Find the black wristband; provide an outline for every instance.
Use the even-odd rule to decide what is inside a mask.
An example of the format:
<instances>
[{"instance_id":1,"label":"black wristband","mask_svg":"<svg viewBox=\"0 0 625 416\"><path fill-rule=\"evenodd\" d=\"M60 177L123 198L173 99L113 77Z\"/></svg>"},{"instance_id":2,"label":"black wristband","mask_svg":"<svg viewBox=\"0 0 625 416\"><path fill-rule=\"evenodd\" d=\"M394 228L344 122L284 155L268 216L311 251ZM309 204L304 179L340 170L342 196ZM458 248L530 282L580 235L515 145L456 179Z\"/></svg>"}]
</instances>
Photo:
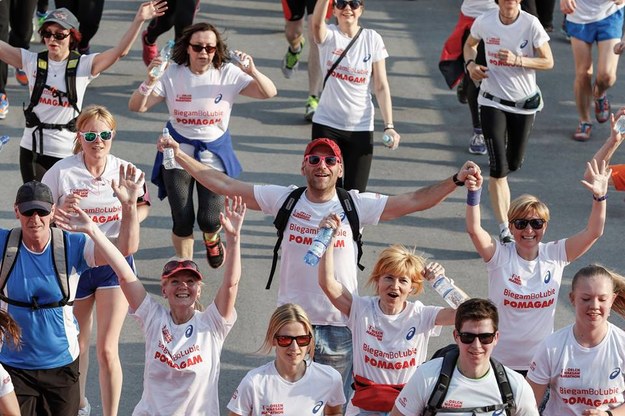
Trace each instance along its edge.
<instances>
[{"instance_id":1,"label":"black wristband","mask_svg":"<svg viewBox=\"0 0 625 416\"><path fill-rule=\"evenodd\" d=\"M613 416L612 412L610 410L606 410L605 413L609 414L607 415L609 416Z\"/></svg>"},{"instance_id":2,"label":"black wristband","mask_svg":"<svg viewBox=\"0 0 625 416\"><path fill-rule=\"evenodd\" d=\"M457 173L453 175L452 179L456 186L464 186L465 183L464 182L459 180L458 177L458 173Z\"/></svg>"},{"instance_id":3,"label":"black wristband","mask_svg":"<svg viewBox=\"0 0 625 416\"><path fill-rule=\"evenodd\" d=\"M601 202L607 200L608 196L607 194L603 195L604 196L596 197L593 193L593 199L598 202Z\"/></svg>"},{"instance_id":4,"label":"black wristband","mask_svg":"<svg viewBox=\"0 0 625 416\"><path fill-rule=\"evenodd\" d=\"M470 60L466 61L464 66L465 72L468 72L468 65L473 62L474 64L475 62L475 60L473 59L468 59Z\"/></svg>"}]
</instances>

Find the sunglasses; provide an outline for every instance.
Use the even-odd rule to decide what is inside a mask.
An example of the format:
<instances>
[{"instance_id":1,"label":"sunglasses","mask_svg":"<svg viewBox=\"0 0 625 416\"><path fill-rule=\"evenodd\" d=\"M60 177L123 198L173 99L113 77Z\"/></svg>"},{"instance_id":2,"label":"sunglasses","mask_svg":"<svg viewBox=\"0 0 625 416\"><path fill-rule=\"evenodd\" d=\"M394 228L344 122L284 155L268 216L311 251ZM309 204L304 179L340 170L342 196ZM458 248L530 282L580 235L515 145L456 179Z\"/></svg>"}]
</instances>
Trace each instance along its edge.
<instances>
[{"instance_id":1,"label":"sunglasses","mask_svg":"<svg viewBox=\"0 0 625 416\"><path fill-rule=\"evenodd\" d=\"M319 164L322 160L325 162L326 166L330 167L335 165L340 162L340 159L336 156L326 156L312 155L308 155L304 157L306 158L305 159L310 165L315 166Z\"/></svg>"},{"instance_id":2,"label":"sunglasses","mask_svg":"<svg viewBox=\"0 0 625 416\"><path fill-rule=\"evenodd\" d=\"M79 132L79 136L80 134L87 142L91 142L95 141L100 136L101 140L106 141L111 140L113 135L113 130L110 131L94 132Z\"/></svg>"},{"instance_id":3,"label":"sunglasses","mask_svg":"<svg viewBox=\"0 0 625 416\"><path fill-rule=\"evenodd\" d=\"M518 219L510 221L514 226L517 230L522 230L526 229L527 225L529 224L531 228L535 230L541 230L546 222L546 221L542 219Z\"/></svg>"},{"instance_id":4,"label":"sunglasses","mask_svg":"<svg viewBox=\"0 0 625 416\"><path fill-rule=\"evenodd\" d=\"M196 263L190 260L183 260L181 261L173 260L166 263L163 268L162 275L168 275L174 271L180 268L191 268L199 272L199 269Z\"/></svg>"},{"instance_id":5,"label":"sunglasses","mask_svg":"<svg viewBox=\"0 0 625 416\"><path fill-rule=\"evenodd\" d=\"M458 334L461 342L464 344L472 344L475 338L479 338L481 344L491 344L494 340L496 333L483 333L477 334L465 332L459 332Z\"/></svg>"},{"instance_id":6,"label":"sunglasses","mask_svg":"<svg viewBox=\"0 0 625 416\"><path fill-rule=\"evenodd\" d=\"M363 3L359 0L353 0L349 1L343 0L337 0L334 4L336 8L340 10L344 10L348 5L352 9L350 10L355 10L359 8L362 4Z\"/></svg>"},{"instance_id":7,"label":"sunglasses","mask_svg":"<svg viewBox=\"0 0 625 416\"><path fill-rule=\"evenodd\" d=\"M283 347L288 347L292 345L294 340L298 346L303 347L308 346L311 342L313 335L309 334L307 335L293 336L279 335L275 335L274 338L278 346Z\"/></svg>"},{"instance_id":8,"label":"sunglasses","mask_svg":"<svg viewBox=\"0 0 625 416\"><path fill-rule=\"evenodd\" d=\"M44 39L48 39L53 36L55 40L60 41L65 39L70 36L71 33L62 33L58 32L54 33L49 31L43 31L42 30L41 35Z\"/></svg>"},{"instance_id":9,"label":"sunglasses","mask_svg":"<svg viewBox=\"0 0 625 416\"><path fill-rule=\"evenodd\" d=\"M205 46L196 44L189 44L189 45L192 49L194 52L199 53L203 50L204 50L209 54L214 53L218 47L214 46L206 45Z\"/></svg>"},{"instance_id":10,"label":"sunglasses","mask_svg":"<svg viewBox=\"0 0 625 416\"><path fill-rule=\"evenodd\" d=\"M28 217L32 217L35 213L36 214L40 217L48 216L51 212L46 210L40 209L31 209L20 213L22 214L21 215Z\"/></svg>"}]
</instances>

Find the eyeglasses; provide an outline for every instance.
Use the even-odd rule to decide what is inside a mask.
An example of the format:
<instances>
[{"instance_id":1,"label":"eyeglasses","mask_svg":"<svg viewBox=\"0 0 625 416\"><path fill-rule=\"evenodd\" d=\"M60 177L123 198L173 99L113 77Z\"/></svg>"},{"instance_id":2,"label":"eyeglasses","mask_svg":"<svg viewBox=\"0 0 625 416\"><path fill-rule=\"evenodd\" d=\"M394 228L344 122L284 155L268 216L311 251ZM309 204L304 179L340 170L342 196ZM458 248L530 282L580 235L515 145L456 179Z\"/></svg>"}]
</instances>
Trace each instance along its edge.
<instances>
[{"instance_id":1,"label":"eyeglasses","mask_svg":"<svg viewBox=\"0 0 625 416\"><path fill-rule=\"evenodd\" d=\"M351 10L355 10L359 8L362 4L363 3L359 0L353 0L349 1L343 0L337 0L334 4L336 8L340 10L344 10L348 5L350 6Z\"/></svg>"},{"instance_id":2,"label":"eyeglasses","mask_svg":"<svg viewBox=\"0 0 625 416\"><path fill-rule=\"evenodd\" d=\"M163 268L162 274L163 276L168 275L174 271L181 268L191 268L198 272L199 272L199 268L196 263L190 260L183 260L181 261L173 260L166 263Z\"/></svg>"},{"instance_id":3,"label":"eyeglasses","mask_svg":"<svg viewBox=\"0 0 625 416\"><path fill-rule=\"evenodd\" d=\"M541 230L546 222L546 221L542 219L518 219L510 221L514 226L517 230L522 230L526 229L527 225L529 224L531 228L535 230Z\"/></svg>"},{"instance_id":4,"label":"eyeglasses","mask_svg":"<svg viewBox=\"0 0 625 416\"><path fill-rule=\"evenodd\" d=\"M51 212L46 210L40 209L31 209L20 213L22 214L21 215L28 217L32 217L35 213L36 214L40 217L48 216Z\"/></svg>"},{"instance_id":5,"label":"eyeglasses","mask_svg":"<svg viewBox=\"0 0 625 416\"><path fill-rule=\"evenodd\" d=\"M205 46L197 44L189 44L190 48L191 47L194 52L199 53L203 50L204 50L209 54L214 53L218 47L214 46L206 45Z\"/></svg>"},{"instance_id":6,"label":"eyeglasses","mask_svg":"<svg viewBox=\"0 0 625 416\"><path fill-rule=\"evenodd\" d=\"M473 343L476 338L479 338L481 344L491 344L494 340L496 333L483 333L477 334L465 332L459 332L458 334L461 342L464 344L469 344Z\"/></svg>"},{"instance_id":7,"label":"eyeglasses","mask_svg":"<svg viewBox=\"0 0 625 416\"><path fill-rule=\"evenodd\" d=\"M298 346L303 347L308 346L312 339L312 334L295 336L279 335L275 335L274 338L278 346L283 347L288 347L292 345L294 340Z\"/></svg>"},{"instance_id":8,"label":"eyeglasses","mask_svg":"<svg viewBox=\"0 0 625 416\"><path fill-rule=\"evenodd\" d=\"M111 131L93 132L79 132L79 136L80 135L88 142L92 142L96 140L99 136L101 140L106 141L111 140L113 135L114 130L109 130Z\"/></svg>"},{"instance_id":9,"label":"eyeglasses","mask_svg":"<svg viewBox=\"0 0 625 416\"><path fill-rule=\"evenodd\" d=\"M42 30L41 35L44 39L48 39L53 36L55 40L60 41L65 39L70 36L71 33L62 33L58 32L54 33L49 31L43 31Z\"/></svg>"},{"instance_id":10,"label":"eyeglasses","mask_svg":"<svg viewBox=\"0 0 625 416\"><path fill-rule=\"evenodd\" d=\"M337 156L326 156L312 155L308 155L304 157L306 158L305 159L310 165L314 166L318 165L321 161L322 160L325 162L326 166L334 166L341 161L340 160Z\"/></svg>"}]
</instances>

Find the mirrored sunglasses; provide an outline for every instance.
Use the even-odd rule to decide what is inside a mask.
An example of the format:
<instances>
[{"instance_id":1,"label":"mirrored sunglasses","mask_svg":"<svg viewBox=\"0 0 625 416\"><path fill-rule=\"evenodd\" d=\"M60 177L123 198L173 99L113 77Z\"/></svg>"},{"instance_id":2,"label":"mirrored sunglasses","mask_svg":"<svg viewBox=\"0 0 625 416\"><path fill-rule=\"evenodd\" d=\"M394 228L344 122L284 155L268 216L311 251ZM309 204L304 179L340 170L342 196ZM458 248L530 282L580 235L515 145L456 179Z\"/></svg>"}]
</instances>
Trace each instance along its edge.
<instances>
[{"instance_id":1,"label":"mirrored sunglasses","mask_svg":"<svg viewBox=\"0 0 625 416\"><path fill-rule=\"evenodd\" d=\"M517 220L512 220L511 222L517 230L525 230L528 225L529 224L532 229L537 230L542 229L546 221L542 219L515 219Z\"/></svg>"},{"instance_id":2,"label":"mirrored sunglasses","mask_svg":"<svg viewBox=\"0 0 625 416\"><path fill-rule=\"evenodd\" d=\"M464 344L469 344L473 343L476 338L479 338L481 344L491 344L494 340L496 333L483 333L477 334L466 332L459 332L458 334L461 342Z\"/></svg>"},{"instance_id":3,"label":"mirrored sunglasses","mask_svg":"<svg viewBox=\"0 0 625 416\"><path fill-rule=\"evenodd\" d=\"M203 50L204 50L209 54L213 53L215 52L217 48L216 46L193 44L189 44L189 45L192 49L194 52L199 53Z\"/></svg>"},{"instance_id":4,"label":"mirrored sunglasses","mask_svg":"<svg viewBox=\"0 0 625 416\"><path fill-rule=\"evenodd\" d=\"M50 215L51 212L46 210L40 209L31 209L20 213L22 214L21 215L28 217L32 217L35 213L36 214L40 217L44 217Z\"/></svg>"},{"instance_id":5,"label":"mirrored sunglasses","mask_svg":"<svg viewBox=\"0 0 625 416\"><path fill-rule=\"evenodd\" d=\"M288 347L292 345L294 340L298 346L303 347L307 346L311 343L312 335L308 334L309 335L293 336L279 335L275 335L274 338L278 346L283 347Z\"/></svg>"},{"instance_id":6,"label":"mirrored sunglasses","mask_svg":"<svg viewBox=\"0 0 625 416\"><path fill-rule=\"evenodd\" d=\"M191 268L199 272L199 268L196 263L191 260L183 260L181 261L173 260L166 263L163 268L162 275L168 275L174 271L178 269L185 268Z\"/></svg>"},{"instance_id":7,"label":"mirrored sunglasses","mask_svg":"<svg viewBox=\"0 0 625 416\"><path fill-rule=\"evenodd\" d=\"M326 166L334 166L341 161L340 160L337 156L326 156L312 155L308 155L304 157L306 158L305 159L310 165L314 166L318 165L321 161L322 160L325 162Z\"/></svg>"},{"instance_id":8,"label":"mirrored sunglasses","mask_svg":"<svg viewBox=\"0 0 625 416\"><path fill-rule=\"evenodd\" d=\"M44 39L48 39L53 36L55 40L60 41L65 39L70 36L71 33L62 33L58 32L54 33L49 31L43 31L42 30L41 35Z\"/></svg>"},{"instance_id":9,"label":"mirrored sunglasses","mask_svg":"<svg viewBox=\"0 0 625 416\"><path fill-rule=\"evenodd\" d=\"M88 142L92 142L95 141L100 136L101 140L106 141L111 140L111 139L113 135L113 130L109 131L95 132L79 132L78 134Z\"/></svg>"},{"instance_id":10,"label":"mirrored sunglasses","mask_svg":"<svg viewBox=\"0 0 625 416\"><path fill-rule=\"evenodd\" d=\"M353 0L349 1L343 0L337 0L334 4L336 8L340 10L344 10L348 5L353 10L355 10L359 8L362 4L363 3L359 0Z\"/></svg>"}]
</instances>

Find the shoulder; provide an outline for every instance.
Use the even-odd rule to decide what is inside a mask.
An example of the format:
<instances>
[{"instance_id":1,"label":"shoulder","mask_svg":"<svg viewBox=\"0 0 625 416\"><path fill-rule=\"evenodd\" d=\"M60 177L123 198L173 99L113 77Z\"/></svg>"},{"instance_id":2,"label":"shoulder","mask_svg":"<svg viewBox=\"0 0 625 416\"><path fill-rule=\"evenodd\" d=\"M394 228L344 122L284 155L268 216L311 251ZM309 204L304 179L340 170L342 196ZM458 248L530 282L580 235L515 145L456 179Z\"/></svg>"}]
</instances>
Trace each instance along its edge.
<instances>
[{"instance_id":1,"label":"shoulder","mask_svg":"<svg viewBox=\"0 0 625 416\"><path fill-rule=\"evenodd\" d=\"M337 385L342 387L342 381L341 374L337 370L330 366L325 364L321 364L313 361L308 364L309 368L311 371L313 377L318 381L329 380L333 383L339 384Z\"/></svg>"}]
</instances>

